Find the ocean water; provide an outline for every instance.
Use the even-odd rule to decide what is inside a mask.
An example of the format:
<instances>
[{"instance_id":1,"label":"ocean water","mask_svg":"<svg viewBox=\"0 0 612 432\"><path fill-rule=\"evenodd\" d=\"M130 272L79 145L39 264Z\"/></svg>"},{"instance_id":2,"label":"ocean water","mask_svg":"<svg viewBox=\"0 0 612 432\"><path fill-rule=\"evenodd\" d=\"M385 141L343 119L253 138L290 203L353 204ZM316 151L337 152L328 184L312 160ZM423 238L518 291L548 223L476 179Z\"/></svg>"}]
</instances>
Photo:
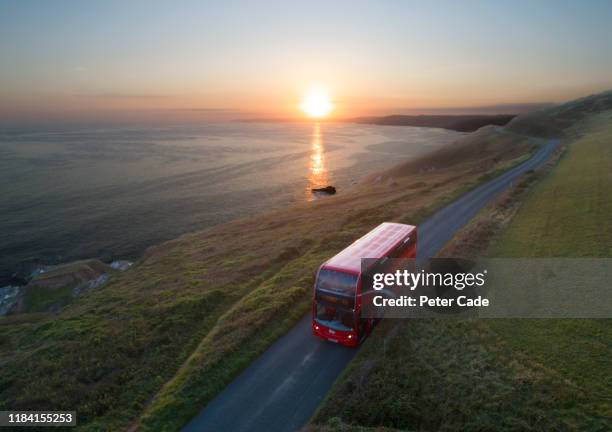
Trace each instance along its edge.
<instances>
[{"instance_id":1,"label":"ocean water","mask_svg":"<svg viewBox=\"0 0 612 432\"><path fill-rule=\"evenodd\" d=\"M313 195L310 188L334 184L340 194L367 174L450 143L461 134L438 129L347 124L239 123L235 122L190 126L131 127L43 132L16 128L0 131L0 286L8 284L13 277L26 274L38 265L59 263L81 258L98 257L108 261L120 258L135 259L148 247L188 232L300 202L326 198Z\"/></svg>"}]
</instances>

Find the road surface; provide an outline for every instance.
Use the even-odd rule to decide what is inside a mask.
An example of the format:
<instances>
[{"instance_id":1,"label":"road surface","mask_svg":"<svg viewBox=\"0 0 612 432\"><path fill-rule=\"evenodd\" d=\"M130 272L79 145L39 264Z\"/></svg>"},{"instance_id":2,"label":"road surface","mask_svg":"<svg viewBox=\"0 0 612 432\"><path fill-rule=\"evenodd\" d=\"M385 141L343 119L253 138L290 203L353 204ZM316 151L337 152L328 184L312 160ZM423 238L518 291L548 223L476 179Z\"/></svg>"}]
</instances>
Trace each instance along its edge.
<instances>
[{"instance_id":1,"label":"road surface","mask_svg":"<svg viewBox=\"0 0 612 432\"><path fill-rule=\"evenodd\" d=\"M215 398L184 428L183 432L207 431L242 432L289 432L297 430L306 424L336 379L358 350L337 345L312 336L310 327L311 317L307 315L285 335L278 340ZM484 207L528 170L538 167L549 158L559 140L550 140L528 160L462 196L439 211L419 226L418 255L422 258L434 256L444 245Z\"/></svg>"}]
</instances>

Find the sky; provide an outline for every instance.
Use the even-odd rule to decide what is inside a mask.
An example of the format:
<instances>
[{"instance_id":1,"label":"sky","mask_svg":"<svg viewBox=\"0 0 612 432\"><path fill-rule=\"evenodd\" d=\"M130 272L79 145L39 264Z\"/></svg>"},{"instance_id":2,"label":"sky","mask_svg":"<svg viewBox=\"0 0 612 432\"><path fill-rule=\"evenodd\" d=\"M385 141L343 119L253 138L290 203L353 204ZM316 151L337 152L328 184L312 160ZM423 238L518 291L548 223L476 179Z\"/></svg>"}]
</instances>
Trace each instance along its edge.
<instances>
[{"instance_id":1,"label":"sky","mask_svg":"<svg viewBox=\"0 0 612 432\"><path fill-rule=\"evenodd\" d=\"M95 116L134 116L140 112L177 116L300 116L299 105L307 89L314 85L326 88L333 102L335 117L433 111L563 101L612 88L612 1L605 1L366 1L135 1L64 1L0 0L0 118L27 118Z\"/></svg>"}]
</instances>

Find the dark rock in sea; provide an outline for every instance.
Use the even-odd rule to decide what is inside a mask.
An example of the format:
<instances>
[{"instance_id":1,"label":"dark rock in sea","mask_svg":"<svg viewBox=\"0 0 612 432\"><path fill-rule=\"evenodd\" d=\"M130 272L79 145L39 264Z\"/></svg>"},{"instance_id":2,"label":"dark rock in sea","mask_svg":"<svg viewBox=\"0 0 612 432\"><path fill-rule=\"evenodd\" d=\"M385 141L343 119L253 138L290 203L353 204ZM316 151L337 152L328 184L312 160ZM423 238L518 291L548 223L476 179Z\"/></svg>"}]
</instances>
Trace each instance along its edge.
<instances>
[{"instance_id":1,"label":"dark rock in sea","mask_svg":"<svg viewBox=\"0 0 612 432\"><path fill-rule=\"evenodd\" d=\"M311 189L313 193L314 192L320 192L332 195L336 193L336 188L333 186L327 186L323 188L315 188Z\"/></svg>"}]
</instances>

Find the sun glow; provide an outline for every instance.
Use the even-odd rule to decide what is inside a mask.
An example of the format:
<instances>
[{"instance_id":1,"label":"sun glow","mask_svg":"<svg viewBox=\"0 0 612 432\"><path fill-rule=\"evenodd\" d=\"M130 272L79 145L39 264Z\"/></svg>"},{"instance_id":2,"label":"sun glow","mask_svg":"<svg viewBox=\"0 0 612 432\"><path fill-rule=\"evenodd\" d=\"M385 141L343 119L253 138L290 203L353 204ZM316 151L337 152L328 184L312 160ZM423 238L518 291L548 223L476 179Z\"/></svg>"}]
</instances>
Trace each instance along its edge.
<instances>
[{"instance_id":1,"label":"sun glow","mask_svg":"<svg viewBox=\"0 0 612 432\"><path fill-rule=\"evenodd\" d=\"M322 118L327 116L332 111L334 107L330 99L328 92L324 88L318 87L311 87L305 95L300 107L306 115L312 118Z\"/></svg>"}]
</instances>

